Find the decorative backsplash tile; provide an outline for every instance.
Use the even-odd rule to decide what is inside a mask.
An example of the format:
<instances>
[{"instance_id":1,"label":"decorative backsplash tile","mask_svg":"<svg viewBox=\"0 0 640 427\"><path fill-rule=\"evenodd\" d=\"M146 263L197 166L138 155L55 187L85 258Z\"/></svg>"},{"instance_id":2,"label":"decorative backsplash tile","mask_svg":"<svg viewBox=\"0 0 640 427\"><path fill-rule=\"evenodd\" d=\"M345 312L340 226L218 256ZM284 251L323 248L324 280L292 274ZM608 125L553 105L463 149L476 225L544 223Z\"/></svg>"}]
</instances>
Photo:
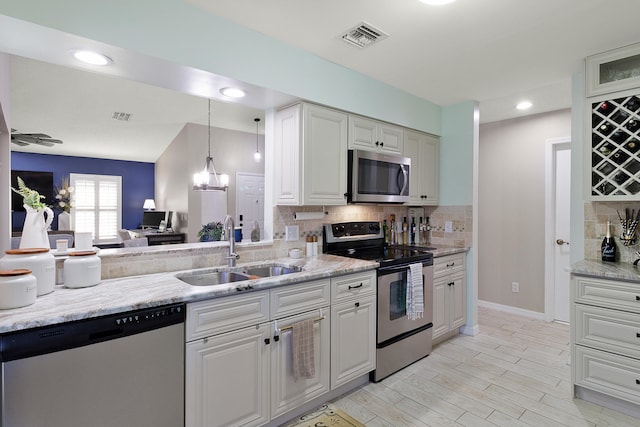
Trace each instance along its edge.
<instances>
[{"instance_id":1,"label":"decorative backsplash tile","mask_svg":"<svg viewBox=\"0 0 640 427\"><path fill-rule=\"evenodd\" d=\"M640 207L640 203L636 202L585 202L584 207L584 249L585 259L601 260L601 247L602 241L606 234L607 221L611 222L612 229L611 232L617 247L617 255L616 259L622 262L631 263L638 257L635 253L640 247L637 243L631 246L624 246L620 238L622 227L618 216L618 212L624 217L625 208L632 209L637 212ZM639 236L638 242L640 243L640 229L638 229L635 235Z\"/></svg>"}]
</instances>

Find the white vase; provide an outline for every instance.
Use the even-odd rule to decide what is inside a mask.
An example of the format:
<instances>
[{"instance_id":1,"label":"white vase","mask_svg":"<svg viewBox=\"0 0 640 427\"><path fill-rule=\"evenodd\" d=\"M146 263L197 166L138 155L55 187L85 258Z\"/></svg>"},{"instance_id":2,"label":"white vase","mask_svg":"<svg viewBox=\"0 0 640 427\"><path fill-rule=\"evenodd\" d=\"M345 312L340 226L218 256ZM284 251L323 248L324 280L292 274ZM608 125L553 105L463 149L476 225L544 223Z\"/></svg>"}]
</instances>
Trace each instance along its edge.
<instances>
[{"instance_id":1,"label":"white vase","mask_svg":"<svg viewBox=\"0 0 640 427\"><path fill-rule=\"evenodd\" d=\"M23 205L27 213L26 216L19 246L20 249L29 248L50 248L50 246L47 231L53 219L53 213L51 209L47 207L40 210L37 210L27 205Z\"/></svg>"},{"instance_id":2,"label":"white vase","mask_svg":"<svg viewBox=\"0 0 640 427\"><path fill-rule=\"evenodd\" d=\"M71 230L70 219L71 218L69 213L64 211L58 215L58 230Z\"/></svg>"}]
</instances>

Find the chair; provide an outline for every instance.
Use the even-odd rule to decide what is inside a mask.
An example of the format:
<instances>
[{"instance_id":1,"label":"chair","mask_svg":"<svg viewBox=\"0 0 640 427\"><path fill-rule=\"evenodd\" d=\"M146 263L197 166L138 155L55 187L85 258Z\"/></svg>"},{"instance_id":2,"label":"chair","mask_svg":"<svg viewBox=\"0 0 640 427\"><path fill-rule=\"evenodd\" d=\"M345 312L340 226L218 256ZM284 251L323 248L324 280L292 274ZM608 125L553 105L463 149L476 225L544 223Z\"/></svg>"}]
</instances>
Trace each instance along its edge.
<instances>
[{"instance_id":1,"label":"chair","mask_svg":"<svg viewBox=\"0 0 640 427\"><path fill-rule=\"evenodd\" d=\"M123 244L125 248L130 247L144 247L148 246L148 240L145 236L141 238L137 238L125 240L123 240Z\"/></svg>"},{"instance_id":2,"label":"chair","mask_svg":"<svg viewBox=\"0 0 640 427\"><path fill-rule=\"evenodd\" d=\"M129 240L131 240L131 236L128 230L124 229L121 229L117 231L120 238L123 242Z\"/></svg>"}]
</instances>

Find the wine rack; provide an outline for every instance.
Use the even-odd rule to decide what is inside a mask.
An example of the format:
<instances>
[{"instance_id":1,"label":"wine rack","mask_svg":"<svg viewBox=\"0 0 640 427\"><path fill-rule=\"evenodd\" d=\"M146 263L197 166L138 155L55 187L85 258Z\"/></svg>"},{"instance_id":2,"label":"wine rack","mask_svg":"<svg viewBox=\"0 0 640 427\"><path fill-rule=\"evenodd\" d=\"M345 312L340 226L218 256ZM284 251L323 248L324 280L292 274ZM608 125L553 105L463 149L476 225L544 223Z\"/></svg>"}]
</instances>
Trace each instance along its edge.
<instances>
[{"instance_id":1,"label":"wine rack","mask_svg":"<svg viewBox=\"0 0 640 427\"><path fill-rule=\"evenodd\" d=\"M601 196L640 196L640 95L628 95L591 103L591 137L592 141L591 160L591 196L597 198Z\"/></svg>"}]
</instances>

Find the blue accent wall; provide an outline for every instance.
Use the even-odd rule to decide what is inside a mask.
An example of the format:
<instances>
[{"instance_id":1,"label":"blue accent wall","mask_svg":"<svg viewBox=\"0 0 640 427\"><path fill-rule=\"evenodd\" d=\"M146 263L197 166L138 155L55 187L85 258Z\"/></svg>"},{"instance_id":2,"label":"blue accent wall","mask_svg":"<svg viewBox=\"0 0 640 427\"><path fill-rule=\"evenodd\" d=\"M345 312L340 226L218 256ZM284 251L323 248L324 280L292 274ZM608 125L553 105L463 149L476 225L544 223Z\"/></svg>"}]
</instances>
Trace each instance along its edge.
<instances>
[{"instance_id":1,"label":"blue accent wall","mask_svg":"<svg viewBox=\"0 0 640 427\"><path fill-rule=\"evenodd\" d=\"M60 185L63 178L68 177L70 173L77 173L122 176L122 227L128 229L138 228L142 218L142 205L145 199L154 197L154 187L155 163L150 163L93 158L52 155L17 152L11 152L11 166L13 170L53 172L54 186ZM14 232L22 229L25 215L24 211L18 210L12 214L12 225ZM52 228L57 229L57 210Z\"/></svg>"}]
</instances>

